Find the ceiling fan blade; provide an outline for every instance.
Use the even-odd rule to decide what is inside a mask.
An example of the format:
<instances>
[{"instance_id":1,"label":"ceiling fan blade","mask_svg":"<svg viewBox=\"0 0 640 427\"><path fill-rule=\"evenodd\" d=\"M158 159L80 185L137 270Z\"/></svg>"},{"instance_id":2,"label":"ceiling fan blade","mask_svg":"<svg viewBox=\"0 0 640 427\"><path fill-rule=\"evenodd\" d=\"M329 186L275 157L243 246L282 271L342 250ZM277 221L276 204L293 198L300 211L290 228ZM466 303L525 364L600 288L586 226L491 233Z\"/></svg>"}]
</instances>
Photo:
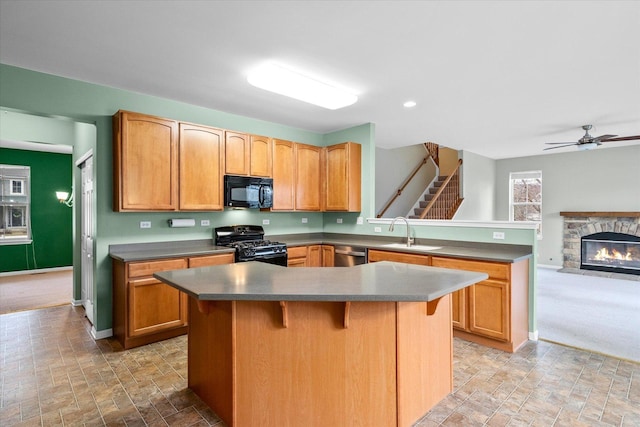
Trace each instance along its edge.
<instances>
[{"instance_id":1,"label":"ceiling fan blade","mask_svg":"<svg viewBox=\"0 0 640 427\"><path fill-rule=\"evenodd\" d=\"M606 134L594 138L593 137L592 142L598 142L612 138L616 137L617 135Z\"/></svg>"},{"instance_id":2,"label":"ceiling fan blade","mask_svg":"<svg viewBox=\"0 0 640 427\"><path fill-rule=\"evenodd\" d=\"M558 146L545 148L543 151L553 149L566 147L576 145L581 145L577 143L563 143L566 145L560 145ZM554 144L556 143L552 143L550 144Z\"/></svg>"},{"instance_id":3,"label":"ceiling fan blade","mask_svg":"<svg viewBox=\"0 0 640 427\"><path fill-rule=\"evenodd\" d=\"M620 141L635 140L640 140L640 135L634 135L636 136L632 136L613 138L601 139L601 142Z\"/></svg>"},{"instance_id":4,"label":"ceiling fan blade","mask_svg":"<svg viewBox=\"0 0 640 427\"><path fill-rule=\"evenodd\" d=\"M577 142L550 142L545 144L550 145L568 144L577 144Z\"/></svg>"}]
</instances>

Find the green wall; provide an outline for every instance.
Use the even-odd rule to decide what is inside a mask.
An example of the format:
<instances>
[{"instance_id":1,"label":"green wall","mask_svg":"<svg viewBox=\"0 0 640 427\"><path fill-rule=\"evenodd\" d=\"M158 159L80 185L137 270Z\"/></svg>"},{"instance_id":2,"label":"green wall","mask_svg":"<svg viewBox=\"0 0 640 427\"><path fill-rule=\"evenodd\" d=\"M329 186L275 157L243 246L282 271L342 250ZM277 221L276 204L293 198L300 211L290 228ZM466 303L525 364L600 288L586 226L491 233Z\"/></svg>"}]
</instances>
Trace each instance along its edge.
<instances>
[{"instance_id":1,"label":"green wall","mask_svg":"<svg viewBox=\"0 0 640 427\"><path fill-rule=\"evenodd\" d=\"M73 265L72 216L72 209L61 203L55 198L55 191L70 191L72 186L72 166L70 154L49 153L5 148L0 148L0 163L5 164L29 166L31 175L31 212L32 244L22 244L0 245L0 272L18 271L68 266Z\"/></svg>"}]
</instances>

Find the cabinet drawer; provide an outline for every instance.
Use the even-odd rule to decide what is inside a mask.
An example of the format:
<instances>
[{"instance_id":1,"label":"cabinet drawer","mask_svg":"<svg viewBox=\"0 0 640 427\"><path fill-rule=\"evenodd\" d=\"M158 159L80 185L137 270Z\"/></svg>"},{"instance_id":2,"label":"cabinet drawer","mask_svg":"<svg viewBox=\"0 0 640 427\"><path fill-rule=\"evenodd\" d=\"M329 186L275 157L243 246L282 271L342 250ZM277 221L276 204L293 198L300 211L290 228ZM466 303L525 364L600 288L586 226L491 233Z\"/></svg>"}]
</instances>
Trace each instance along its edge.
<instances>
[{"instance_id":1,"label":"cabinet drawer","mask_svg":"<svg viewBox=\"0 0 640 427\"><path fill-rule=\"evenodd\" d=\"M187 268L187 261L181 258L179 259L165 259L156 261L134 262L128 264L128 278L136 277L149 276L156 272L162 271L182 269Z\"/></svg>"},{"instance_id":2,"label":"cabinet drawer","mask_svg":"<svg viewBox=\"0 0 640 427\"><path fill-rule=\"evenodd\" d=\"M506 280L509 279L510 264L477 261L463 260L451 258L432 257L432 266L471 271L488 273L489 278Z\"/></svg>"},{"instance_id":3,"label":"cabinet drawer","mask_svg":"<svg viewBox=\"0 0 640 427\"><path fill-rule=\"evenodd\" d=\"M230 253L226 254L214 255L195 257L192 257L188 259L189 268L194 268L199 267L220 265L234 263L235 259L234 253Z\"/></svg>"},{"instance_id":4,"label":"cabinet drawer","mask_svg":"<svg viewBox=\"0 0 640 427\"><path fill-rule=\"evenodd\" d=\"M287 252L288 258L306 258L307 254L307 246L301 246L297 247L289 247L287 248Z\"/></svg>"},{"instance_id":5,"label":"cabinet drawer","mask_svg":"<svg viewBox=\"0 0 640 427\"><path fill-rule=\"evenodd\" d=\"M431 257L427 255L417 255L406 253L396 252L390 251L368 250L368 261L370 262L386 261L399 262L413 264L424 265L428 266L431 265Z\"/></svg>"}]
</instances>

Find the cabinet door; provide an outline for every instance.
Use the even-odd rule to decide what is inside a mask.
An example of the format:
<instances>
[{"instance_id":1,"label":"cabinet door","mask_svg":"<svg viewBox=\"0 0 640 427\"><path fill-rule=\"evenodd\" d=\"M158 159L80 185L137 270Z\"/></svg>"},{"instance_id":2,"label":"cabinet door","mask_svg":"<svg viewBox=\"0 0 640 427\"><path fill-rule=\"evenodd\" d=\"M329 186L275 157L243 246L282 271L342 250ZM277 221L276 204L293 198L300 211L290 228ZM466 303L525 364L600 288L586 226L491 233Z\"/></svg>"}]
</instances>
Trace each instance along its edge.
<instances>
[{"instance_id":1,"label":"cabinet door","mask_svg":"<svg viewBox=\"0 0 640 427\"><path fill-rule=\"evenodd\" d=\"M295 156L294 143L289 141L275 139L273 143L273 205L272 210L294 210L295 206L295 195L294 191L295 185Z\"/></svg>"},{"instance_id":2,"label":"cabinet door","mask_svg":"<svg viewBox=\"0 0 640 427\"><path fill-rule=\"evenodd\" d=\"M469 311L468 328L471 332L489 337L506 341L510 340L509 317L510 319L509 306L508 301L510 300L509 291L509 287L506 282L489 279L475 284L467 288Z\"/></svg>"},{"instance_id":3,"label":"cabinet door","mask_svg":"<svg viewBox=\"0 0 640 427\"><path fill-rule=\"evenodd\" d=\"M251 135L251 147L250 174L251 176L266 177L272 177L272 142L271 138L262 136Z\"/></svg>"},{"instance_id":4,"label":"cabinet door","mask_svg":"<svg viewBox=\"0 0 640 427\"><path fill-rule=\"evenodd\" d=\"M334 262L335 250L334 246L328 245L322 245L322 266L325 267L334 267Z\"/></svg>"},{"instance_id":5,"label":"cabinet door","mask_svg":"<svg viewBox=\"0 0 640 427\"><path fill-rule=\"evenodd\" d=\"M187 325L187 295L153 278L131 280L128 284L128 328L129 336L133 337L140 336Z\"/></svg>"},{"instance_id":6,"label":"cabinet door","mask_svg":"<svg viewBox=\"0 0 640 427\"><path fill-rule=\"evenodd\" d=\"M179 127L180 132L179 144L180 162L179 174L180 180L180 201L179 205L181 210L223 210L222 175L222 147L223 131L218 129L182 123Z\"/></svg>"},{"instance_id":7,"label":"cabinet door","mask_svg":"<svg viewBox=\"0 0 640 427\"><path fill-rule=\"evenodd\" d=\"M467 330L466 315L467 310L466 303L467 297L465 288L452 293L452 323L454 328L463 330Z\"/></svg>"},{"instance_id":8,"label":"cabinet door","mask_svg":"<svg viewBox=\"0 0 640 427\"><path fill-rule=\"evenodd\" d=\"M195 268L200 267L220 265L234 263L235 259L234 253L226 253L228 254L213 255L194 257L189 257L188 262L189 268Z\"/></svg>"},{"instance_id":9,"label":"cabinet door","mask_svg":"<svg viewBox=\"0 0 640 427\"><path fill-rule=\"evenodd\" d=\"M326 181L325 198L324 204L327 211L344 211L357 212L361 210L361 145L349 142L326 147L326 156L324 176Z\"/></svg>"},{"instance_id":10,"label":"cabinet door","mask_svg":"<svg viewBox=\"0 0 640 427\"><path fill-rule=\"evenodd\" d=\"M178 153L177 149L178 133L178 125L176 121L135 113L120 111L114 117L114 211L172 211L178 208Z\"/></svg>"},{"instance_id":11,"label":"cabinet door","mask_svg":"<svg viewBox=\"0 0 640 427\"><path fill-rule=\"evenodd\" d=\"M225 155L225 173L233 175L249 175L250 167L250 143L248 135L234 132L227 131L225 134L225 145L224 149Z\"/></svg>"},{"instance_id":12,"label":"cabinet door","mask_svg":"<svg viewBox=\"0 0 640 427\"><path fill-rule=\"evenodd\" d=\"M307 259L306 266L311 267L322 267L322 258L321 245L311 245L307 247Z\"/></svg>"},{"instance_id":13,"label":"cabinet door","mask_svg":"<svg viewBox=\"0 0 640 427\"><path fill-rule=\"evenodd\" d=\"M320 147L303 144L296 144L296 179L295 210L316 211L321 211L321 190L323 181L321 175L321 166L322 148Z\"/></svg>"}]
</instances>

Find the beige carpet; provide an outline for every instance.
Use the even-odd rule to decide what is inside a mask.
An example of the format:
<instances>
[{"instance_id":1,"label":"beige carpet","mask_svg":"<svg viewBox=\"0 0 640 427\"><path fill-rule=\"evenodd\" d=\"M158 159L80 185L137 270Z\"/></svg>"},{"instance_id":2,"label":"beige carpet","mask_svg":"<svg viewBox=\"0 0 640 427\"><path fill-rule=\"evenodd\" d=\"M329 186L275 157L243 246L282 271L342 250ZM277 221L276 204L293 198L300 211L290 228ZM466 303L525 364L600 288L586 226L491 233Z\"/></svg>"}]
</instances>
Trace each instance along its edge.
<instances>
[{"instance_id":1,"label":"beige carpet","mask_svg":"<svg viewBox=\"0 0 640 427\"><path fill-rule=\"evenodd\" d=\"M540 339L637 362L640 362L640 281L618 279L558 272L547 268L538 268L537 307L537 320Z\"/></svg>"},{"instance_id":2,"label":"beige carpet","mask_svg":"<svg viewBox=\"0 0 640 427\"><path fill-rule=\"evenodd\" d=\"M0 277L0 314L4 314L19 311L30 310L67 304L70 304L73 298L73 270L60 271L10 276L4 276Z\"/></svg>"}]
</instances>

